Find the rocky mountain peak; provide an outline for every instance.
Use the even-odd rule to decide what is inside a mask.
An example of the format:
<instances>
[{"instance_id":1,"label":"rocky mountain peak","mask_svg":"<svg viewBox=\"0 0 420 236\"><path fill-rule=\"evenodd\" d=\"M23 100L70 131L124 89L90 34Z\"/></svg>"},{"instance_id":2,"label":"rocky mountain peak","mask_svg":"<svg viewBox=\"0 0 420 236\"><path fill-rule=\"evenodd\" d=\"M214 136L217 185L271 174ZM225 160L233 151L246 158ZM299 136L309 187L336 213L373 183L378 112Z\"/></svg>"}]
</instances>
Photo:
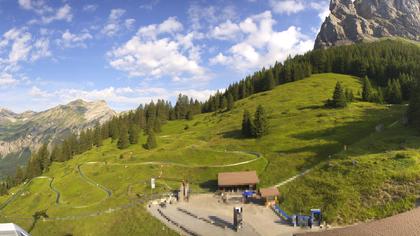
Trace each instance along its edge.
<instances>
[{"instance_id":1,"label":"rocky mountain peak","mask_svg":"<svg viewBox=\"0 0 420 236\"><path fill-rule=\"evenodd\" d=\"M383 37L401 37L416 41L420 41L420 0L331 0L330 7L330 14L323 23L315 43L315 49L339 45L345 45L364 40L371 41Z\"/></svg>"}]
</instances>

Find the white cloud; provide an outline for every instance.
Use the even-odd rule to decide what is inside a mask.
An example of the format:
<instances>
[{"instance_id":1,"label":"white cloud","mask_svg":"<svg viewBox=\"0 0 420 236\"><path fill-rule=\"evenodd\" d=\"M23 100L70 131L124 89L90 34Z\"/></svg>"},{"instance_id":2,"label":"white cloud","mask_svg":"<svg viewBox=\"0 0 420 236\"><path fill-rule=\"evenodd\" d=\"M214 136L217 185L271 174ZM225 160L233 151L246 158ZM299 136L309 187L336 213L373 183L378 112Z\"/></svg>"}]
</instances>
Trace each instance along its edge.
<instances>
[{"instance_id":1,"label":"white cloud","mask_svg":"<svg viewBox=\"0 0 420 236\"><path fill-rule=\"evenodd\" d=\"M172 16L160 24L155 24L142 27L138 30L137 34L124 44L119 47L114 49L107 54L109 58L110 65L114 68L128 73L130 77L146 77L159 78L165 76L175 78L179 77L202 80L207 79L204 75L204 69L199 65L200 49L193 44L193 40L196 36L193 32L184 35L179 32L183 29L183 25Z\"/></svg>"},{"instance_id":2,"label":"white cloud","mask_svg":"<svg viewBox=\"0 0 420 236\"><path fill-rule=\"evenodd\" d=\"M142 9L151 10L158 4L160 0L151 0L148 4L144 4L140 5L141 10Z\"/></svg>"},{"instance_id":3,"label":"white cloud","mask_svg":"<svg viewBox=\"0 0 420 236\"><path fill-rule=\"evenodd\" d=\"M122 9L112 9L110 15L109 14L109 19L110 21L114 21L118 20L125 14L126 10Z\"/></svg>"},{"instance_id":4,"label":"white cloud","mask_svg":"<svg viewBox=\"0 0 420 236\"><path fill-rule=\"evenodd\" d=\"M52 55L49 49L49 39L45 38L41 38L34 42L34 49L35 49L31 56L31 61L35 61L41 58L48 57L49 57Z\"/></svg>"},{"instance_id":5,"label":"white cloud","mask_svg":"<svg viewBox=\"0 0 420 236\"><path fill-rule=\"evenodd\" d=\"M97 10L98 6L99 5L93 4L89 4L84 6L83 7L83 11L88 12L93 12Z\"/></svg>"},{"instance_id":6,"label":"white cloud","mask_svg":"<svg viewBox=\"0 0 420 236\"><path fill-rule=\"evenodd\" d=\"M131 19L126 19L124 23L126 28L130 30L132 29L135 23L135 19L129 18Z\"/></svg>"},{"instance_id":7,"label":"white cloud","mask_svg":"<svg viewBox=\"0 0 420 236\"><path fill-rule=\"evenodd\" d=\"M101 33L102 33L110 37L114 36L124 28L124 27L130 30L135 22L135 20L130 18L131 19L121 20L122 16L126 13L126 10L122 9L112 9L108 18L107 22L103 28L102 27Z\"/></svg>"},{"instance_id":8,"label":"white cloud","mask_svg":"<svg viewBox=\"0 0 420 236\"><path fill-rule=\"evenodd\" d=\"M40 15L48 13L53 12L53 9L47 5L46 4L44 0L18 0L18 5L19 3L20 7L26 10L31 10L35 12Z\"/></svg>"},{"instance_id":9,"label":"white cloud","mask_svg":"<svg viewBox=\"0 0 420 236\"><path fill-rule=\"evenodd\" d=\"M294 26L289 27L286 31L275 31L273 28L276 22L272 17L271 12L267 11L260 14L251 16L239 23L237 25L244 36L243 40L239 39L224 53L221 52L209 60L212 65L218 64L231 67L241 72L253 70L266 66L272 65L276 61L283 61L288 55L292 55L302 53L312 49L313 41L305 35L301 33L300 29Z\"/></svg>"},{"instance_id":10,"label":"white cloud","mask_svg":"<svg viewBox=\"0 0 420 236\"><path fill-rule=\"evenodd\" d=\"M179 90L175 91L175 95L180 94L186 95L191 98L196 99L199 101L203 102L207 100L210 96L214 94L218 91L206 89L202 90L192 89L188 89L186 90Z\"/></svg>"},{"instance_id":11,"label":"white cloud","mask_svg":"<svg viewBox=\"0 0 420 236\"><path fill-rule=\"evenodd\" d=\"M129 76L135 77L146 76L156 77L158 78L166 75L175 76L185 73L192 75L203 75L203 69L193 60L191 60L180 52L180 46L178 42L165 38L157 40L143 41L139 36L135 36L119 48L115 49L109 53L110 61L111 66L118 70L127 72Z\"/></svg>"},{"instance_id":12,"label":"white cloud","mask_svg":"<svg viewBox=\"0 0 420 236\"><path fill-rule=\"evenodd\" d=\"M238 33L240 33L240 29L238 25L233 23L229 20L227 20L227 21L213 28L212 32L211 33L211 37L213 37L217 39L225 40L234 39L238 37Z\"/></svg>"},{"instance_id":13,"label":"white cloud","mask_svg":"<svg viewBox=\"0 0 420 236\"><path fill-rule=\"evenodd\" d=\"M21 7L27 10L31 9L32 8L31 4L31 0L19 0L18 2Z\"/></svg>"},{"instance_id":14,"label":"white cloud","mask_svg":"<svg viewBox=\"0 0 420 236\"><path fill-rule=\"evenodd\" d=\"M160 24L153 24L142 27L138 30L137 35L143 38L144 39L156 39L159 35L164 34L173 34L178 32L182 30L183 29L183 25L174 17L170 17Z\"/></svg>"},{"instance_id":15,"label":"white cloud","mask_svg":"<svg viewBox=\"0 0 420 236\"><path fill-rule=\"evenodd\" d=\"M324 21L326 17L330 14L329 6L329 2L327 1L321 1L319 2L312 2L310 3L310 7L315 10L318 11L318 15L322 22L323 21Z\"/></svg>"},{"instance_id":16,"label":"white cloud","mask_svg":"<svg viewBox=\"0 0 420 236\"><path fill-rule=\"evenodd\" d=\"M4 88L12 86L18 83L18 80L14 78L13 77L11 74L2 72L0 74L0 88Z\"/></svg>"},{"instance_id":17,"label":"white cloud","mask_svg":"<svg viewBox=\"0 0 420 236\"><path fill-rule=\"evenodd\" d=\"M70 48L79 47L86 48L86 44L85 41L93 38L91 34L87 31L86 30L82 32L79 34L74 34L72 33L67 29L62 35L61 39L58 39L57 42L61 46Z\"/></svg>"},{"instance_id":18,"label":"white cloud","mask_svg":"<svg viewBox=\"0 0 420 236\"><path fill-rule=\"evenodd\" d=\"M32 34L28 32L27 27L22 28L13 28L4 33L0 39L0 86L2 87L14 85L20 82L23 82L27 80L23 75L19 74L19 70L21 69L22 63L30 63L52 55L49 49L49 41L46 37L33 38Z\"/></svg>"},{"instance_id":19,"label":"white cloud","mask_svg":"<svg viewBox=\"0 0 420 236\"><path fill-rule=\"evenodd\" d=\"M31 24L35 23L39 23L48 24L54 21L64 20L65 21L69 22L72 20L73 16L71 10L71 8L69 4L65 4L65 5L55 10L52 7L48 6L44 0L18 0L20 7L26 10L34 11L36 14L40 15L41 19L40 20L34 19L29 22Z\"/></svg>"},{"instance_id":20,"label":"white cloud","mask_svg":"<svg viewBox=\"0 0 420 236\"><path fill-rule=\"evenodd\" d=\"M13 28L3 34L3 36L0 41L0 49L4 49L0 53L0 69L7 70L11 70L16 69L19 62L28 61L35 61L44 57L48 57L52 54L49 50L49 42L47 38L42 38L35 40L33 39L32 34L27 31L27 28Z\"/></svg>"},{"instance_id":21,"label":"white cloud","mask_svg":"<svg viewBox=\"0 0 420 236\"><path fill-rule=\"evenodd\" d=\"M220 6L210 5L199 5L198 3L194 3L190 5L188 10L188 14L192 29L197 30L218 24L219 23L224 22L228 20L233 20L237 18L236 8L232 5L224 5Z\"/></svg>"},{"instance_id":22,"label":"white cloud","mask_svg":"<svg viewBox=\"0 0 420 236\"><path fill-rule=\"evenodd\" d=\"M64 5L64 6L58 9L54 15L50 16L43 16L42 18L42 22L46 24L48 24L54 21L63 20L69 22L72 20L73 16L71 12L71 7L67 4Z\"/></svg>"},{"instance_id":23,"label":"white cloud","mask_svg":"<svg viewBox=\"0 0 420 236\"><path fill-rule=\"evenodd\" d=\"M101 89L94 89L90 90L82 89L62 89L51 91L44 90L34 85L28 92L28 95L34 100L40 102L44 101L49 103L53 102L55 104L48 104L51 106L53 105L64 104L77 99L81 99L89 101L104 100L111 104L114 107L121 110L121 108L130 109L137 107L139 104L143 104L160 99L169 100L174 100L180 93L203 102L211 95L216 93L216 90L202 89L204 90L196 89L176 89L170 90L160 87L139 87L135 88L129 87L109 87Z\"/></svg>"},{"instance_id":24,"label":"white cloud","mask_svg":"<svg viewBox=\"0 0 420 236\"><path fill-rule=\"evenodd\" d=\"M297 13L304 10L306 8L305 7L304 3L300 0L270 0L270 5L275 13L283 14L284 13L288 15L292 14Z\"/></svg>"}]
</instances>

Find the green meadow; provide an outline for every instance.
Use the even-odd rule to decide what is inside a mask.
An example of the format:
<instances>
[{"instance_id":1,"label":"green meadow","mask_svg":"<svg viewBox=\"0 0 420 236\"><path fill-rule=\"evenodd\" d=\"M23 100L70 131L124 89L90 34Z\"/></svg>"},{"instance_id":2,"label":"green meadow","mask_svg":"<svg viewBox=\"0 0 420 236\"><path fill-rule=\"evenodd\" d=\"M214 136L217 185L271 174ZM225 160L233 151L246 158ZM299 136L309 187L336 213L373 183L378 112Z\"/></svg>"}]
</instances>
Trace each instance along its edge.
<instances>
[{"instance_id":1,"label":"green meadow","mask_svg":"<svg viewBox=\"0 0 420 236\"><path fill-rule=\"evenodd\" d=\"M256 170L261 178L260 187L272 186L309 169L308 174L280 187L281 205L290 213L306 213L311 208L322 208L328 222L345 224L361 220L380 218L413 208L418 190L420 159L417 145L420 140L412 131L402 125L401 120L406 109L405 105L391 106L355 101L343 109L328 109L323 106L325 100L331 97L337 80L343 83L343 87L352 89L358 99L361 86L359 78L336 74L319 74L296 82L281 85L270 91L256 94L235 103L234 109L228 112L220 112L197 115L193 120L171 121L162 126L162 131L157 136L158 148L146 151L139 143L121 151L108 139L101 148L95 148L64 163L54 163L44 175L53 178L52 182L47 178L38 178L12 189L9 195L0 197L0 222L12 221L31 231L33 235L169 235L176 234L149 215L144 207L151 194L163 193L179 188L180 181L189 180L195 193L213 191L216 186L217 173L227 171ZM243 111L247 108L252 114L260 103L269 113L270 133L259 140L243 138L240 131ZM151 191L149 184L151 177L157 178L157 189ZM37 212L45 212L47 216L35 221L33 215ZM384 127L380 133L374 130L379 124ZM140 138L142 144L147 141L143 133Z\"/></svg>"}]
</instances>

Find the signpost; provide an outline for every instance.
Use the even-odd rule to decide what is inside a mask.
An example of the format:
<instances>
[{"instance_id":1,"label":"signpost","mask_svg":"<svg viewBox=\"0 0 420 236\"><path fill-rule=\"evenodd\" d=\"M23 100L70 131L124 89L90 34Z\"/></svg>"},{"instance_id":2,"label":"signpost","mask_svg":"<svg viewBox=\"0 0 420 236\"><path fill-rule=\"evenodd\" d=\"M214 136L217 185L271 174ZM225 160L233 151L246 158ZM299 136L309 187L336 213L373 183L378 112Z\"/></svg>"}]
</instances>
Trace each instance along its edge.
<instances>
[{"instance_id":1,"label":"signpost","mask_svg":"<svg viewBox=\"0 0 420 236\"><path fill-rule=\"evenodd\" d=\"M155 189L156 185L155 184L155 178L151 178L151 189Z\"/></svg>"}]
</instances>

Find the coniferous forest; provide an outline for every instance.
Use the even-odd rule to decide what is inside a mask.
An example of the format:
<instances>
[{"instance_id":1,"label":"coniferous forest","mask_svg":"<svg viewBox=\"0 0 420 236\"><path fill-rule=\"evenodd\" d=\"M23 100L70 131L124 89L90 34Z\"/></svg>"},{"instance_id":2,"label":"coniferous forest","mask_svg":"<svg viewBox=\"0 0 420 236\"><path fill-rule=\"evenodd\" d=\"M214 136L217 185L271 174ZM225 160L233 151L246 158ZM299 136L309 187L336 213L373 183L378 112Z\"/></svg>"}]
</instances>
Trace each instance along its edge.
<instances>
[{"instance_id":1,"label":"coniferous forest","mask_svg":"<svg viewBox=\"0 0 420 236\"><path fill-rule=\"evenodd\" d=\"M99 147L105 139L111 138L118 148L123 149L131 145L141 145L150 150L160 145L156 141L155 134L160 132L162 126L169 120L186 119L191 120L196 115L201 113L230 111L234 106L235 101L248 97L256 93L270 90L278 85L303 79L313 74L333 72L361 77L362 91L350 91L338 84L331 100L327 101L326 106L337 108L344 107L354 99L353 92L360 92L363 101L381 103L398 104L411 101L407 112L409 123L420 131L420 87L419 83L420 75L420 48L413 44L395 40L385 40L371 43L363 43L320 50L311 51L305 54L289 58L282 63L276 62L271 68L264 68L238 82L232 84L223 92L219 91L203 103L180 94L174 107L170 102L161 100L140 106L135 110L120 115L101 125L70 135L62 143L53 145L44 144L39 150L33 151L31 159L25 168L18 168L15 176L9 178L0 185L0 194L6 193L9 188L41 174L48 169L51 162L63 162L94 147ZM268 132L269 127L264 108L259 106L253 119L248 111L245 111L242 126L242 132L245 137L261 137ZM139 140L139 132L143 132L148 136L147 140Z\"/></svg>"}]
</instances>

